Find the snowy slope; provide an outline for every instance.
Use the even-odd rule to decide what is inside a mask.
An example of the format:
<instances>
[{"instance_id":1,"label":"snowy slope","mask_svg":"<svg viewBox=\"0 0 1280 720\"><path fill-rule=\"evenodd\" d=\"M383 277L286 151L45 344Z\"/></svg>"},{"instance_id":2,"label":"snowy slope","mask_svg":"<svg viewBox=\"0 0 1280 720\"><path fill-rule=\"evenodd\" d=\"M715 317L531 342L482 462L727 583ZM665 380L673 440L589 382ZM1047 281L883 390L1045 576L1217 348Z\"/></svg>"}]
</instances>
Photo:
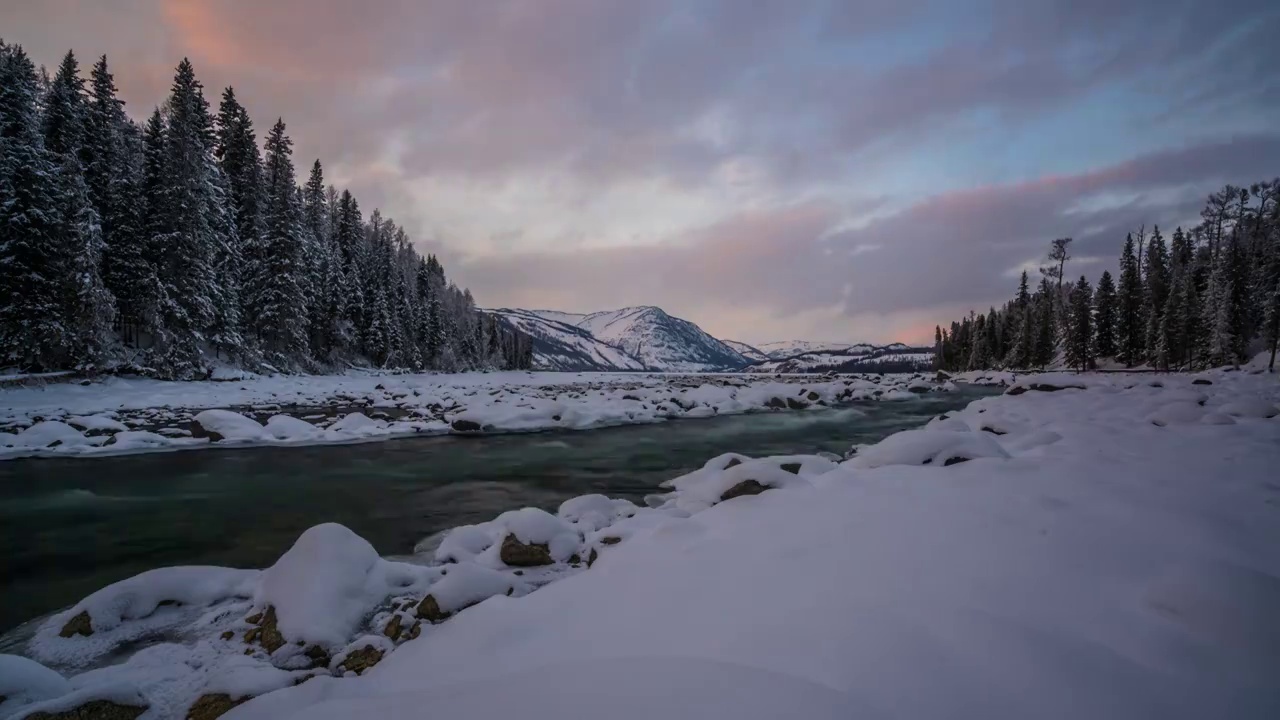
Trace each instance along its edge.
<instances>
[{"instance_id":1,"label":"snowy slope","mask_svg":"<svg viewBox=\"0 0 1280 720\"><path fill-rule=\"evenodd\" d=\"M765 361L770 359L768 355L763 351L749 344L733 340L721 340L726 345L741 355L749 361L754 362Z\"/></svg>"},{"instance_id":2,"label":"snowy slope","mask_svg":"<svg viewBox=\"0 0 1280 720\"><path fill-rule=\"evenodd\" d=\"M589 331L597 339L621 349L644 363L647 368L655 370L692 372L737 369L748 363L740 353L707 333L691 322L671 316L659 308L650 305L593 313L585 317L578 326Z\"/></svg>"},{"instance_id":3,"label":"snowy slope","mask_svg":"<svg viewBox=\"0 0 1280 720\"><path fill-rule=\"evenodd\" d=\"M588 331L574 325L585 316L551 311L530 311L504 308L487 311L500 317L533 339L534 368L540 370L581 371L641 370L645 368L643 363L620 350L593 337Z\"/></svg>"}]
</instances>

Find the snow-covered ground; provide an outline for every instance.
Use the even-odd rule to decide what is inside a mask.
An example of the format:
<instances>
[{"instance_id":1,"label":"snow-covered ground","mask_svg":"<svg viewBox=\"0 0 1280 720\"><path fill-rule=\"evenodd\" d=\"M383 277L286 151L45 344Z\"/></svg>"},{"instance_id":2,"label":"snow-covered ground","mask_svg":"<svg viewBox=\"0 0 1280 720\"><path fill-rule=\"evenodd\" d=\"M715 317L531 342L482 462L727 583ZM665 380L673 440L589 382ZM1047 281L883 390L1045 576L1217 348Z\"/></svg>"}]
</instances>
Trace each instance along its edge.
<instances>
[{"instance_id":1,"label":"snow-covered ground","mask_svg":"<svg viewBox=\"0 0 1280 720\"><path fill-rule=\"evenodd\" d=\"M157 570L110 586L44 621L25 650L55 671L0 656L0 718L85 707L150 720L225 716L226 720L605 717L614 718L1280 718L1280 407L1276 376L1211 371L1198 376L1058 375L1018 377L1007 391L870 446L852 448L849 457L720 455L637 505L596 495L570 499L554 514L526 508L431 539L414 558L384 559L347 528L330 524L310 528L272 567L260 572L198 567Z\"/></svg>"},{"instance_id":2,"label":"snow-covered ground","mask_svg":"<svg viewBox=\"0 0 1280 720\"><path fill-rule=\"evenodd\" d=\"M0 460L21 457L95 456L168 450L263 445L288 446L359 442L417 435L569 429L574 430L759 411L813 409L848 401L911 398L913 392L949 390L951 385L924 383L921 375L765 378L749 375L713 375L503 372L497 373L248 377L229 381L173 382L115 377L87 385L67 383L35 388L0 389Z\"/></svg>"}]
</instances>

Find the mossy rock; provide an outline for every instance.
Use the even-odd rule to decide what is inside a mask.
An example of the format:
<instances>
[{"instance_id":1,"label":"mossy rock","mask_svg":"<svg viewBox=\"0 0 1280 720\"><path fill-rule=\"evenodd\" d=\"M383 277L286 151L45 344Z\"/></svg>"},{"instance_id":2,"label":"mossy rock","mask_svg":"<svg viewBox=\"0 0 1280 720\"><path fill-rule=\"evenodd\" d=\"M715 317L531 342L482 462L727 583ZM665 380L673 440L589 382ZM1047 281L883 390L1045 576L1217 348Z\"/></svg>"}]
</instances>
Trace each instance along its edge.
<instances>
[{"instance_id":1,"label":"mossy rock","mask_svg":"<svg viewBox=\"0 0 1280 720\"><path fill-rule=\"evenodd\" d=\"M504 539L500 549L500 558L504 564L513 567L533 567L554 564L547 544L528 544L520 542L513 534L508 534Z\"/></svg>"},{"instance_id":2,"label":"mossy rock","mask_svg":"<svg viewBox=\"0 0 1280 720\"><path fill-rule=\"evenodd\" d=\"M386 625L383 631L385 636L394 641L398 639L402 631L401 624L401 616L397 614L392 616L391 620Z\"/></svg>"},{"instance_id":3,"label":"mossy rock","mask_svg":"<svg viewBox=\"0 0 1280 720\"><path fill-rule=\"evenodd\" d=\"M227 693L213 693L200 696L192 705L186 714L186 720L213 720L223 715L232 709L248 700L249 696L234 699Z\"/></svg>"},{"instance_id":4,"label":"mossy rock","mask_svg":"<svg viewBox=\"0 0 1280 720\"><path fill-rule=\"evenodd\" d=\"M265 611L245 619L252 624L256 619L258 626L251 629L245 633L245 643L250 644L258 643L269 653L273 653L287 643L284 637L277 627L277 620L274 606L268 606Z\"/></svg>"},{"instance_id":5,"label":"mossy rock","mask_svg":"<svg viewBox=\"0 0 1280 720\"><path fill-rule=\"evenodd\" d=\"M719 499L723 502L737 497L751 495L757 495L762 493L769 488L765 486L753 479L747 479L726 490Z\"/></svg>"},{"instance_id":6,"label":"mossy rock","mask_svg":"<svg viewBox=\"0 0 1280 720\"><path fill-rule=\"evenodd\" d=\"M442 610L433 595L427 595L419 604L416 610L417 617L425 619L434 624L441 622L451 617L452 613Z\"/></svg>"},{"instance_id":7,"label":"mossy rock","mask_svg":"<svg viewBox=\"0 0 1280 720\"><path fill-rule=\"evenodd\" d=\"M345 671L352 671L359 675L375 665L384 657L384 651L370 645L349 652L338 667Z\"/></svg>"},{"instance_id":8,"label":"mossy rock","mask_svg":"<svg viewBox=\"0 0 1280 720\"><path fill-rule=\"evenodd\" d=\"M70 619L59 632L59 636L65 638L70 638L77 635L92 636L93 632L91 617L87 611L82 611Z\"/></svg>"},{"instance_id":9,"label":"mossy rock","mask_svg":"<svg viewBox=\"0 0 1280 720\"><path fill-rule=\"evenodd\" d=\"M26 716L25 720L134 720L148 710L148 706L140 706L126 705L104 700L93 700L74 708L59 712L39 711Z\"/></svg>"}]
</instances>

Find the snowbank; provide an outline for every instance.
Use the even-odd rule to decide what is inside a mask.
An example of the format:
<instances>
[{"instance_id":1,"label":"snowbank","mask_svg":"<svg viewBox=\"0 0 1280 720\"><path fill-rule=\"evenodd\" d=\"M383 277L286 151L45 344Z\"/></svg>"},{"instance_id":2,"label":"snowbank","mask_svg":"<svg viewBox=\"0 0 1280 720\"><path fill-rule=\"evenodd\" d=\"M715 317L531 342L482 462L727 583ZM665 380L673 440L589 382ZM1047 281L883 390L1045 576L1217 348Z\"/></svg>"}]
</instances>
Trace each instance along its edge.
<instances>
[{"instance_id":1,"label":"snowbank","mask_svg":"<svg viewBox=\"0 0 1280 720\"><path fill-rule=\"evenodd\" d=\"M1237 373L1207 373L1208 386L1179 377L1058 376L1080 387L1064 392L1034 388L975 401L964 410L858 450L844 463L809 455L757 458L731 452L667 483L643 507L593 494L565 501L555 514L528 508L448 532L421 565L382 560L368 543L339 525L312 527L266 572L245 578L254 600L208 606L185 637L134 652L127 661L70 677L66 687L37 669L27 695L57 694L42 701L69 709L93 688L110 688L150 707L146 720L180 718L197 702L225 703L227 720L449 717L743 717L1273 718L1280 709L1280 563L1274 468L1280 465L1280 423L1251 399L1274 406L1280 395L1274 379ZM166 594L150 590L102 615L126 629L177 609L151 602ZM75 607L94 607L123 593L106 588ZM268 627L281 635L276 649L259 650ZM94 637L57 638L66 643L88 644ZM197 604L217 593L192 593Z\"/></svg>"}]
</instances>

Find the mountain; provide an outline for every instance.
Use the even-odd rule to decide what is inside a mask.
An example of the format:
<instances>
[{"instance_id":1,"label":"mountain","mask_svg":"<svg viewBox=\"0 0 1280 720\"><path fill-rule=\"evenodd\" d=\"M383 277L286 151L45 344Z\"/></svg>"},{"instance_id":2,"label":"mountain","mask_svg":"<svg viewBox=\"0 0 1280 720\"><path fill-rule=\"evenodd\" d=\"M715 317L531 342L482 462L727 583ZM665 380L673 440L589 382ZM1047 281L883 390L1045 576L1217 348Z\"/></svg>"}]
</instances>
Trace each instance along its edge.
<instances>
[{"instance_id":1,"label":"mountain","mask_svg":"<svg viewBox=\"0 0 1280 720\"><path fill-rule=\"evenodd\" d=\"M782 360L807 353L818 353L825 352L844 353L850 351L869 351L875 349L874 345L862 344L792 340L787 341L778 341L761 344L757 346L758 350L766 355L767 359Z\"/></svg>"},{"instance_id":2,"label":"mountain","mask_svg":"<svg viewBox=\"0 0 1280 720\"><path fill-rule=\"evenodd\" d=\"M764 373L801 373L834 371L841 372L911 372L929 368L933 360L933 350L929 347L913 347L900 343L878 346L859 344L843 346L831 343L811 343L807 344L822 349L791 354L801 342L792 342L774 350L773 359L754 363L744 368L743 372ZM767 345L784 345L780 343L771 343Z\"/></svg>"},{"instance_id":3,"label":"mountain","mask_svg":"<svg viewBox=\"0 0 1280 720\"><path fill-rule=\"evenodd\" d=\"M590 331L595 338L620 349L640 360L648 369L670 371L695 372L737 369L747 364L747 359L726 344L708 334L692 322L671 316L659 308L650 305L593 313L578 323L578 327Z\"/></svg>"},{"instance_id":4,"label":"mountain","mask_svg":"<svg viewBox=\"0 0 1280 720\"><path fill-rule=\"evenodd\" d=\"M749 344L728 339L721 341L726 345L750 361L755 362L766 361L770 359L769 355L763 351Z\"/></svg>"},{"instance_id":5,"label":"mountain","mask_svg":"<svg viewBox=\"0 0 1280 720\"><path fill-rule=\"evenodd\" d=\"M641 306L583 314L557 311L501 308L486 311L533 339L534 369L562 371L629 371L795 373L838 371L853 372L901 372L927 368L932 361L932 348L917 348L898 343L882 345L787 340L756 345L714 338L692 322L672 316L655 306Z\"/></svg>"},{"instance_id":6,"label":"mountain","mask_svg":"<svg viewBox=\"0 0 1280 720\"><path fill-rule=\"evenodd\" d=\"M597 371L642 370L646 369L643 363L619 349L598 340L590 332L560 318L580 320L586 316L550 311L533 311L504 308L486 311L526 334L532 339L535 369L565 371Z\"/></svg>"},{"instance_id":7,"label":"mountain","mask_svg":"<svg viewBox=\"0 0 1280 720\"><path fill-rule=\"evenodd\" d=\"M708 334L692 322L671 316L658 307L643 306L584 314L539 310L527 310L503 308L488 311L533 338L534 368L549 370L643 370L681 372L709 372L737 370L753 361L734 348Z\"/></svg>"}]
</instances>

